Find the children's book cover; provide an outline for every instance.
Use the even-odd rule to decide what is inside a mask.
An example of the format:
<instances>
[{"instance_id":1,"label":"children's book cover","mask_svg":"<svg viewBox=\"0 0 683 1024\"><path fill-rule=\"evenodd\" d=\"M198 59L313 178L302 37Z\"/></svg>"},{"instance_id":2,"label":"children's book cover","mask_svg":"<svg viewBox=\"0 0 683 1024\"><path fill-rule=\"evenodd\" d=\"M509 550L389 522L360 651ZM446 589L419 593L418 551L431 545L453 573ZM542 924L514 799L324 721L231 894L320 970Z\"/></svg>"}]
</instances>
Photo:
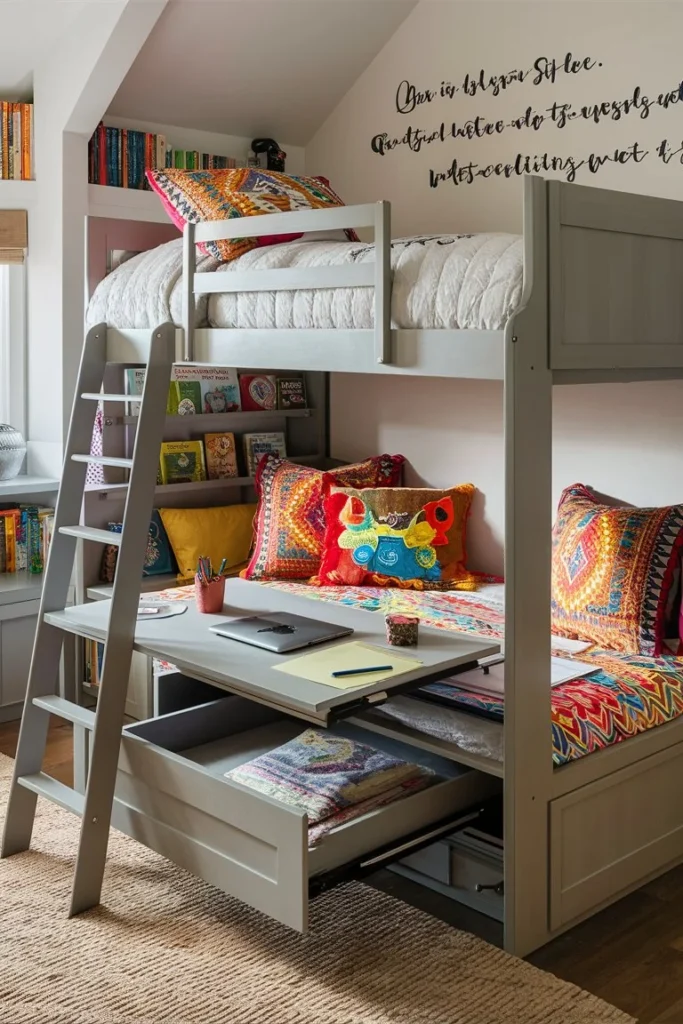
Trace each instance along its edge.
<instances>
[{"instance_id":1,"label":"children's book cover","mask_svg":"<svg viewBox=\"0 0 683 1024\"><path fill-rule=\"evenodd\" d=\"M160 460L160 469L162 484L194 482L206 479L206 473L203 444L200 440L190 441L164 442L161 447Z\"/></svg>"},{"instance_id":2,"label":"children's book cover","mask_svg":"<svg viewBox=\"0 0 683 1024\"><path fill-rule=\"evenodd\" d=\"M234 434L230 432L223 433L207 433L204 438L208 479L216 479L233 478L238 476L237 457Z\"/></svg>"},{"instance_id":3,"label":"children's book cover","mask_svg":"<svg viewBox=\"0 0 683 1024\"><path fill-rule=\"evenodd\" d=\"M224 367L198 367L200 377L201 387L202 413L206 414L217 413L237 412L241 410L240 389L238 375L236 369Z\"/></svg>"},{"instance_id":4,"label":"children's book cover","mask_svg":"<svg viewBox=\"0 0 683 1024\"><path fill-rule=\"evenodd\" d=\"M305 381L302 377L281 377L277 379L277 408L282 410L297 409L305 409L307 406L307 401Z\"/></svg>"},{"instance_id":5,"label":"children's book cover","mask_svg":"<svg viewBox=\"0 0 683 1024\"><path fill-rule=\"evenodd\" d=\"M125 393L129 395L142 395L146 371L144 367L130 367L125 369ZM167 414L172 415L176 414L178 401L175 380L175 366L172 372L167 405ZM140 411L140 403L131 403L128 407L128 414L132 416L138 416Z\"/></svg>"},{"instance_id":6,"label":"children's book cover","mask_svg":"<svg viewBox=\"0 0 683 1024\"><path fill-rule=\"evenodd\" d=\"M244 454L248 476L254 476L259 462L264 455L272 452L282 458L286 457L285 437L283 432L264 432L262 433L252 433L243 435Z\"/></svg>"},{"instance_id":7,"label":"children's book cover","mask_svg":"<svg viewBox=\"0 0 683 1024\"><path fill-rule=\"evenodd\" d=\"M241 374L239 377L242 411L268 411L276 409L277 396L276 379L274 375L261 375Z\"/></svg>"},{"instance_id":8,"label":"children's book cover","mask_svg":"<svg viewBox=\"0 0 683 1024\"><path fill-rule=\"evenodd\" d=\"M201 414L202 409L201 383L198 368L194 366L175 365L174 373L175 406L170 414L183 415Z\"/></svg>"}]
</instances>

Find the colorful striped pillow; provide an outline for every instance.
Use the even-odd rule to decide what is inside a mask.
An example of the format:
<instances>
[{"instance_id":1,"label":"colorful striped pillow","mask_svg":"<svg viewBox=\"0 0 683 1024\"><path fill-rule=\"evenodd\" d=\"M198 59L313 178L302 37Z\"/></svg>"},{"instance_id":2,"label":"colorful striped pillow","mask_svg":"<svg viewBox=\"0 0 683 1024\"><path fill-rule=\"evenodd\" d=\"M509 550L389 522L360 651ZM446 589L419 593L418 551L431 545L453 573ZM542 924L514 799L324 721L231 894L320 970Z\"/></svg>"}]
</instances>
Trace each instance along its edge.
<instances>
[{"instance_id":1,"label":"colorful striped pillow","mask_svg":"<svg viewBox=\"0 0 683 1024\"><path fill-rule=\"evenodd\" d=\"M160 199L172 222L182 231L186 223L201 223L300 210L341 207L345 205L324 177L296 177L259 168L248 168L192 171L170 168L146 171L149 183ZM283 235L252 237L206 243L199 247L207 254L222 262L229 262L255 248L301 238L301 233ZM358 237L350 228L345 234L350 241L358 241Z\"/></svg>"}]
</instances>

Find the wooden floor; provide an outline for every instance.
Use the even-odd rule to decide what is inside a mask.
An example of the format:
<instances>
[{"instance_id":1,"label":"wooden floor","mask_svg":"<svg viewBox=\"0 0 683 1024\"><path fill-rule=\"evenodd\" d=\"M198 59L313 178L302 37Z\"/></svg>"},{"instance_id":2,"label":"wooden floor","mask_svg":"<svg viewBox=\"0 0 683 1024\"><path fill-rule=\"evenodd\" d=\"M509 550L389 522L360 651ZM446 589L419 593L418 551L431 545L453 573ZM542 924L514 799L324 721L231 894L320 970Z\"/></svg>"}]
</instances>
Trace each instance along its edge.
<instances>
[{"instance_id":1,"label":"wooden floor","mask_svg":"<svg viewBox=\"0 0 683 1024\"><path fill-rule=\"evenodd\" d=\"M530 958L534 964L601 997L632 1015L642 1024L683 1024L683 865L642 888L550 944ZM71 727L55 721L51 727L44 770L66 784L72 782L72 762ZM14 757L19 723L0 725L0 753ZM437 915L451 921L453 914L442 904L451 902L439 900L439 907L428 908ZM394 875L382 888L398 890L405 884Z\"/></svg>"}]
</instances>

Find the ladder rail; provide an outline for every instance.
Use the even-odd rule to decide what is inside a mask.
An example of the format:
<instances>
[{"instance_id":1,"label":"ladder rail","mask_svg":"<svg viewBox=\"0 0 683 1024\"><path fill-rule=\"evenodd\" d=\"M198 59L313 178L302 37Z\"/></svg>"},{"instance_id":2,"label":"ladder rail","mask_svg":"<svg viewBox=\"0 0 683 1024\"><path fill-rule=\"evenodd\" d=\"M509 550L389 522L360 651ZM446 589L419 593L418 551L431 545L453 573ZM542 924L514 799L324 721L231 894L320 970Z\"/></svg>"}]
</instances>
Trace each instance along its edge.
<instances>
[{"instance_id":1,"label":"ladder rail","mask_svg":"<svg viewBox=\"0 0 683 1024\"><path fill-rule=\"evenodd\" d=\"M27 689L0 853L2 857L27 849L30 844L37 794L16 784L20 776L37 775L41 769L49 722L48 715L28 712L33 698L53 695L57 690L59 665L64 635L44 622L44 614L65 607L74 564L76 538L59 532L60 527L79 521L87 466L71 461L70 455L90 447L97 406L78 401L81 392L98 390L102 382L106 358L106 324L98 324L87 332L82 352L65 450L62 476L55 509L54 529L45 571L33 651L30 664Z\"/></svg>"},{"instance_id":2,"label":"ladder rail","mask_svg":"<svg viewBox=\"0 0 683 1024\"><path fill-rule=\"evenodd\" d=\"M106 325L101 324L87 332L81 359L55 513L55 528L48 558L0 855L5 857L29 848L39 794L80 815L81 827L71 903L72 915L100 902L137 616L139 593L155 491L159 449L163 438L168 390L175 351L175 327L167 323L152 331L145 385L140 401L140 419L134 447L121 536L73 525L80 523L87 468L97 405L91 398L103 388L107 361ZM65 608L76 556L81 554L77 540L101 543L120 542L106 637L98 704L94 715L58 696L58 670L66 633L44 621L46 613ZM45 775L42 769L51 712L76 723L78 728L91 728L91 760L85 796Z\"/></svg>"},{"instance_id":3,"label":"ladder rail","mask_svg":"<svg viewBox=\"0 0 683 1024\"><path fill-rule=\"evenodd\" d=\"M142 396L112 595L98 700L91 742L91 755L70 912L76 914L99 903L107 851L118 762L137 616L140 588L155 492L159 452L165 424L168 390L175 353L175 327L167 323L154 331Z\"/></svg>"}]
</instances>

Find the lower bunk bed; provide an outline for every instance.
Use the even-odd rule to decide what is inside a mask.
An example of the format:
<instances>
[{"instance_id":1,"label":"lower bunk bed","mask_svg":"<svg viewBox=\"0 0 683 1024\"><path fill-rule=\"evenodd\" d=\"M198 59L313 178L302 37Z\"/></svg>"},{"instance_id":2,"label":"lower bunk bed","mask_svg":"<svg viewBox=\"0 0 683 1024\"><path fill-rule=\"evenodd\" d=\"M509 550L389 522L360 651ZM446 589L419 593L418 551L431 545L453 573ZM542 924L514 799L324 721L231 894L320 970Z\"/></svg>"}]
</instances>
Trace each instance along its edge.
<instances>
[{"instance_id":1,"label":"lower bunk bed","mask_svg":"<svg viewBox=\"0 0 683 1024\"><path fill-rule=\"evenodd\" d=\"M637 763L596 774L594 779L574 786L568 776L549 805L549 932L556 935L637 886L680 857L683 807L659 796L665 777L683 768L681 744L667 747ZM683 656L637 657L590 646L575 656L583 663L595 664L595 671L552 688L552 754L556 777L574 770L577 761L612 750L626 741L674 721L683 711ZM466 689L455 676L407 695L399 695L349 721L364 730L365 742L401 742L478 770L476 775L504 779L503 722L506 702ZM392 865L392 870L502 923L504 916L503 796L492 791L485 815L452 835L437 837L430 845ZM424 626L502 641L504 637L504 586L484 583L476 592L427 592L367 587L320 587L292 581L261 584L274 590L320 602L342 603L354 609L417 616ZM164 598L191 599L192 587L164 591ZM565 642L556 637L555 654L572 659ZM584 842L587 833L595 837L591 844Z\"/></svg>"}]
</instances>

